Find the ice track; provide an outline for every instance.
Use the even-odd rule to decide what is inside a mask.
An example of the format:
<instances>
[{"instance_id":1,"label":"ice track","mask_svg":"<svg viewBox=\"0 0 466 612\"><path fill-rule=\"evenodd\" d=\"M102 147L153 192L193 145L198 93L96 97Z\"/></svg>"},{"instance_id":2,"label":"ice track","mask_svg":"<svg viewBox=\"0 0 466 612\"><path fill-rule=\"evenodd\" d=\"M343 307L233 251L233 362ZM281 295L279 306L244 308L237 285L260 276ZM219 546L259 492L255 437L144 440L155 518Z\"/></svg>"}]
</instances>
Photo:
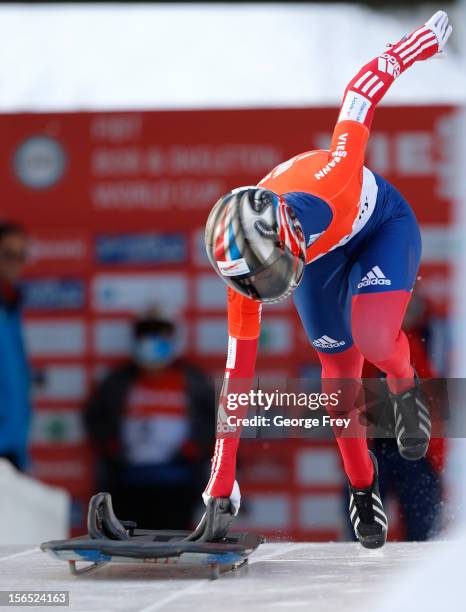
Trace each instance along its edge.
<instances>
[{"instance_id":1,"label":"ice track","mask_svg":"<svg viewBox=\"0 0 466 612\"><path fill-rule=\"evenodd\" d=\"M414 567L427 556L437 556L446 545L442 542L431 543L393 543L378 551L367 551L352 543L274 543L262 545L250 559L249 566L223 576L218 581L211 581L205 571L194 571L160 568L148 565L109 565L88 576L74 577L69 574L66 563L51 558L35 548L4 547L0 549L0 590L70 590L70 610L92 612L154 612L158 610L189 611L258 611L311 609L315 612L327 612L351 610L373 610L380 595L391 591L404 571ZM46 607L41 610L57 610L61 608Z\"/></svg>"}]
</instances>

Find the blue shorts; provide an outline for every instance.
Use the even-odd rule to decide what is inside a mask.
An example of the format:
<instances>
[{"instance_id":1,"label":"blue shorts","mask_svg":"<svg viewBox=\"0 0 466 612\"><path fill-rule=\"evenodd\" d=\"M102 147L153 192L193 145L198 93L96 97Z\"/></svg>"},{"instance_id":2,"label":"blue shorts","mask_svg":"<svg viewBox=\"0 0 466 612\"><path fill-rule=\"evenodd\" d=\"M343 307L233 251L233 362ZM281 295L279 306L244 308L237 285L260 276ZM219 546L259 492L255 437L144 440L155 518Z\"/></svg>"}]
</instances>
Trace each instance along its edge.
<instances>
[{"instance_id":1,"label":"blue shorts","mask_svg":"<svg viewBox=\"0 0 466 612\"><path fill-rule=\"evenodd\" d=\"M418 223L411 208L398 191L380 176L375 175L379 190L373 215L365 227L346 244L339 247L306 266L303 280L294 293L294 301L310 342L319 352L330 353L342 352L353 345L351 329L351 307L352 297L359 294L404 290L408 292L412 291L416 278L421 256L421 239Z\"/></svg>"}]
</instances>

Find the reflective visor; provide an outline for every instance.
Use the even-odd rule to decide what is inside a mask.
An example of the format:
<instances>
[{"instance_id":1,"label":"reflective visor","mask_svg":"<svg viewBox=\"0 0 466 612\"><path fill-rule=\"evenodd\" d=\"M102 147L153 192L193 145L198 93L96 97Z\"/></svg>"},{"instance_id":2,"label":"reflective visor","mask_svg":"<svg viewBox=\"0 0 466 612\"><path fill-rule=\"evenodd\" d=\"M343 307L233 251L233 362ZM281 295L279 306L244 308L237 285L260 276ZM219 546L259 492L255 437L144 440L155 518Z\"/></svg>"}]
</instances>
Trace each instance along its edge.
<instances>
[{"instance_id":1,"label":"reflective visor","mask_svg":"<svg viewBox=\"0 0 466 612\"><path fill-rule=\"evenodd\" d=\"M264 265L261 270L254 274L243 277L224 278L225 282L241 293L253 299L265 302L276 302L286 298L297 287L301 280L304 270L304 261L296 258L287 249L280 256L273 261Z\"/></svg>"}]
</instances>

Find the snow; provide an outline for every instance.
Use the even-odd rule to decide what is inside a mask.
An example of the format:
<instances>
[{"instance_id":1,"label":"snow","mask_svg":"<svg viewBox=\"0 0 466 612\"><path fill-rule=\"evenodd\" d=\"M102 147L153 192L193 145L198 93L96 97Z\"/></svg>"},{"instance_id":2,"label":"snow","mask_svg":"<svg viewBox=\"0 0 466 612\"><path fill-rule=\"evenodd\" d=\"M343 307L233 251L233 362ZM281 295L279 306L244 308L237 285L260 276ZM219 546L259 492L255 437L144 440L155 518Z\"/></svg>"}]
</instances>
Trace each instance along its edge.
<instances>
[{"instance_id":1,"label":"snow","mask_svg":"<svg viewBox=\"0 0 466 612\"><path fill-rule=\"evenodd\" d=\"M426 7L391 13L371 10L357 4L317 5L274 4L270 5L249 3L233 5L214 4L144 5L1 5L0 10L0 111L41 110L111 109L293 106L338 104L346 84L360 66L384 49L386 43L395 41L428 18L432 9ZM461 38L462 23L453 10L451 15L455 28L448 60L419 64L394 87L387 99L389 104L408 103L453 103L466 99L464 72L456 45Z\"/></svg>"},{"instance_id":2,"label":"snow","mask_svg":"<svg viewBox=\"0 0 466 612\"><path fill-rule=\"evenodd\" d=\"M57 539L66 537L69 530L69 518L70 496L65 490L47 485L19 472L5 459L0 458L0 488L2 497L0 505L0 545L12 543L12 533L16 544L30 543L38 543L46 539Z\"/></svg>"},{"instance_id":3,"label":"snow","mask_svg":"<svg viewBox=\"0 0 466 612\"><path fill-rule=\"evenodd\" d=\"M92 574L79 577L71 576L65 563L54 559L38 550L13 547L0 548L0 590L70 590L70 610L93 612L154 612L158 610L182 611L201 610L250 611L258 612L274 610L312 609L318 612L373 611L384 605L384 612L403 608L401 595L397 598L395 607L386 607L397 594L393 587L398 584L402 575L415 575L421 571L428 558L452 562L452 547L460 548L458 542L407 543L389 543L381 550L369 551L354 543L272 543L262 545L250 558L249 565L233 573L226 574L216 581L211 581L203 570L179 570L143 565L108 565ZM409 593L410 611L418 610L414 593ZM459 576L462 564L457 556L456 570ZM446 603L447 593L443 598L435 601ZM432 579L441 590L441 581Z\"/></svg>"},{"instance_id":4,"label":"snow","mask_svg":"<svg viewBox=\"0 0 466 612\"><path fill-rule=\"evenodd\" d=\"M413 612L417 610L424 612L438 612L439 606L445 610L451 610L464 609L464 554L466 543L466 524L462 530L458 530L450 534L451 541L446 545L433 550L436 554L430 554L419 564L410 568L405 572L397 577L396 589L391 589L381 600L378 606L374 607L373 612L390 612L406 608L406 602L415 602L410 608Z\"/></svg>"}]
</instances>

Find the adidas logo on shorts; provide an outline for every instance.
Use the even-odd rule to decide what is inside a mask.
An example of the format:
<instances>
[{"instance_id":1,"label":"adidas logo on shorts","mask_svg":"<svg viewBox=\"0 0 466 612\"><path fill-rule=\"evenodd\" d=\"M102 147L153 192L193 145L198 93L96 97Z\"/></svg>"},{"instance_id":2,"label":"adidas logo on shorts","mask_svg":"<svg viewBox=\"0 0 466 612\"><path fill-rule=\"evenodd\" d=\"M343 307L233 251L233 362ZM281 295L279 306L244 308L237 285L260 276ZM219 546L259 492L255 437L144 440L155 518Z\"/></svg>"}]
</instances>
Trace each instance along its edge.
<instances>
[{"instance_id":1,"label":"adidas logo on shorts","mask_svg":"<svg viewBox=\"0 0 466 612\"><path fill-rule=\"evenodd\" d=\"M327 349L332 348L336 348L345 345L345 341L337 341L333 339L326 335L322 335L319 339L312 341L313 346L320 348L325 348Z\"/></svg>"},{"instance_id":2,"label":"adidas logo on shorts","mask_svg":"<svg viewBox=\"0 0 466 612\"><path fill-rule=\"evenodd\" d=\"M379 266L374 266L361 280L359 284L357 285L358 289L365 287L377 285L391 285L391 280L387 279L383 273Z\"/></svg>"}]
</instances>

